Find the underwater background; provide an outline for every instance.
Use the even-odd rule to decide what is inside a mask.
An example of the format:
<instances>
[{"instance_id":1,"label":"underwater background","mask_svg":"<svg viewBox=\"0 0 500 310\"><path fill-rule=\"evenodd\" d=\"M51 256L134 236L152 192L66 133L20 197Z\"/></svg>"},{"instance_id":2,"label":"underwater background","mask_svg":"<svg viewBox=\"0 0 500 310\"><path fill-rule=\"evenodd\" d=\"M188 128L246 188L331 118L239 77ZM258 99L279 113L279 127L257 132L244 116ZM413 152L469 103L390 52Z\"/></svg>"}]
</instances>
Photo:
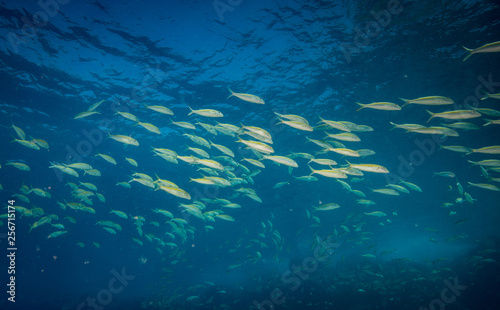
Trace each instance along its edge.
<instances>
[{"instance_id":1,"label":"underwater background","mask_svg":"<svg viewBox=\"0 0 500 310\"><path fill-rule=\"evenodd\" d=\"M470 55L468 51L500 40L500 6L494 1L256 1L234 0L196 1L100 1L44 0L38 1L0 1L0 193L2 208L0 223L1 309L478 309L499 309L500 160L499 156L500 80L500 55L494 51ZM456 122L455 134L424 134L396 127L392 123L450 128ZM478 111L469 119L430 118L428 110L437 113L459 110ZM399 98L414 99L426 97L451 98L453 105L406 104ZM388 102L398 105L396 110L364 108L356 103ZM348 131L331 127L324 121L347 122ZM340 150L371 150L362 156L339 154ZM324 176L318 170L343 171L340 178ZM389 173L372 173L370 164L386 168ZM336 165L323 165L311 159L333 159ZM259 152L258 148L272 146L274 153ZM218 110L224 117L215 117L205 110ZM349 132L361 140L347 140L353 135L329 136ZM89 164L94 172L80 168L77 164Z\"/></svg>"}]
</instances>

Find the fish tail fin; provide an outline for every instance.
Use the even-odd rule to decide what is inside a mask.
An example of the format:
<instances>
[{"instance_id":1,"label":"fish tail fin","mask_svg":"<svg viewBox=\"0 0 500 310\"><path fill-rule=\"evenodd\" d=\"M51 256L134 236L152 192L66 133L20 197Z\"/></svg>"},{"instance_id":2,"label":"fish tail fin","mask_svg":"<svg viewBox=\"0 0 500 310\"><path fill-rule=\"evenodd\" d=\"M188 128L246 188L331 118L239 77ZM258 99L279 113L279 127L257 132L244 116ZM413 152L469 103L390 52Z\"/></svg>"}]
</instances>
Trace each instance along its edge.
<instances>
[{"instance_id":1,"label":"fish tail fin","mask_svg":"<svg viewBox=\"0 0 500 310\"><path fill-rule=\"evenodd\" d=\"M435 113L432 112L428 110L426 110L431 116L430 117L427 121L426 123L427 123L432 119L435 117Z\"/></svg>"},{"instance_id":2,"label":"fish tail fin","mask_svg":"<svg viewBox=\"0 0 500 310\"><path fill-rule=\"evenodd\" d=\"M488 99L490 94L484 90L482 89L481 88L480 92L483 93L483 97L480 98L480 100L483 100Z\"/></svg>"},{"instance_id":3,"label":"fish tail fin","mask_svg":"<svg viewBox=\"0 0 500 310\"><path fill-rule=\"evenodd\" d=\"M392 130L396 128L397 127L395 123L391 122L389 123L394 126L389 130Z\"/></svg>"},{"instance_id":4,"label":"fish tail fin","mask_svg":"<svg viewBox=\"0 0 500 310\"><path fill-rule=\"evenodd\" d=\"M484 126L491 125L492 124L492 120L487 119L483 119L488 122L483 125Z\"/></svg>"},{"instance_id":5,"label":"fish tail fin","mask_svg":"<svg viewBox=\"0 0 500 310\"><path fill-rule=\"evenodd\" d=\"M404 104L400 107L402 108L407 105L411 103L409 102L410 100L402 98L398 98L403 101L404 101Z\"/></svg>"},{"instance_id":6,"label":"fish tail fin","mask_svg":"<svg viewBox=\"0 0 500 310\"><path fill-rule=\"evenodd\" d=\"M313 175L315 171L308 163L308 167L310 168L311 172L311 174L309 176Z\"/></svg>"},{"instance_id":7,"label":"fish tail fin","mask_svg":"<svg viewBox=\"0 0 500 310\"><path fill-rule=\"evenodd\" d=\"M466 61L467 59L473 55L473 50L465 47L465 46L462 47L470 53L461 61Z\"/></svg>"},{"instance_id":8,"label":"fish tail fin","mask_svg":"<svg viewBox=\"0 0 500 310\"><path fill-rule=\"evenodd\" d=\"M357 104L362 107L360 107L360 108L356 110L356 112L361 110L361 109L365 108L365 105L361 103L357 102L355 103Z\"/></svg>"},{"instance_id":9,"label":"fish tail fin","mask_svg":"<svg viewBox=\"0 0 500 310\"><path fill-rule=\"evenodd\" d=\"M227 88L230 93L230 95L225 99L228 99L233 96L234 96L234 92L228 87Z\"/></svg>"}]
</instances>

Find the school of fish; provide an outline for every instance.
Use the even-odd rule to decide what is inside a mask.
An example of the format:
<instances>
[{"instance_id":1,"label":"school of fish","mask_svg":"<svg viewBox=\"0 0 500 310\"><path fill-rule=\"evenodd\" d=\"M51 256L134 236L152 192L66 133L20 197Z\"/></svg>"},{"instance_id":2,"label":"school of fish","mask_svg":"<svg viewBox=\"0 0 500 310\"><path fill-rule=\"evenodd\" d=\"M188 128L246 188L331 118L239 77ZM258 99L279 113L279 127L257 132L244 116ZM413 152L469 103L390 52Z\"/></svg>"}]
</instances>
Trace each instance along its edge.
<instances>
[{"instance_id":1,"label":"school of fish","mask_svg":"<svg viewBox=\"0 0 500 310\"><path fill-rule=\"evenodd\" d=\"M36 234L40 227L51 227L46 239L71 237L73 227L79 224L80 213L90 214L95 218L93 229L102 231L103 236L122 234L130 235L129 240L139 247L152 246L160 254L168 254L170 258L181 260L190 239L194 239L200 227L206 232L214 231L221 222L245 221L234 214L234 209L244 208L249 204L261 204L266 202L253 187L258 174L264 175L271 165L287 170L289 177L275 184L272 189L276 191L295 182L314 182L330 184L331 190L352 197L352 203L361 207L357 214L351 214L334 232L336 239L353 231L362 234L362 226L369 221L376 221L383 226L389 224L397 218L397 212L377 203L379 196L424 195L420 186L404 179L374 189L364 184L370 179L376 179L379 184L385 179L379 174L389 174L390 170L382 165L388 158L378 158L376 150L362 149L363 140L373 138L373 128L365 124L357 124L344 119L330 119L320 116L312 120L299 115L275 113L274 126L286 126L290 129L275 135L255 124L233 124L221 122L225 116L221 111L209 108L196 110L189 107L189 113L178 112L161 105L150 105L141 110L141 117L127 111L119 111L113 116L129 123L129 130L108 134L103 146L84 162L64 162L64 158L55 159L44 167L55 170L66 180L67 194L57 197L48 187L32 188L29 174L32 167L27 160L8 160L1 169L12 169L11 174L21 174L25 182L14 195L18 216L30 222L25 228L31 234ZM490 108L469 107L442 111L430 111L442 107L451 107L455 102L450 97L431 95L410 99L403 99L401 104L384 101L369 103L352 102L360 107L356 113L393 113L394 121L387 124L387 130L402 129L407 134L435 135L446 138L446 144L441 144L439 151L444 157L448 151L464 154L464 163L478 169L477 178L460 182L453 171L434 172L436 177L451 180L450 189L457 194L455 201L442 203L451 216L457 213L453 208L463 203L473 204L476 200L463 188L464 183L471 190L499 191L500 160L493 157L500 155L500 145L487 145L480 147L454 144L453 139L460 136L460 131L473 130L480 133L482 127L500 125L500 111ZM122 210L106 208L106 199L99 189L103 182L116 184L116 190L125 195L133 186L162 200L166 195L176 200L177 206L156 204L139 212L129 210L125 205ZM261 249L272 247L276 250L274 258L278 262L286 247L285 241L270 219L261 223L262 233L248 246L253 249L246 259L252 263L262 260ZM148 121L158 116L176 118L170 121L170 127L178 131L185 138L185 145L159 145L149 148L133 136L139 130L143 134L162 135L161 129ZM141 162L127 155L128 148L141 148L145 155L159 166L184 165L185 175L167 180L159 171L141 171ZM303 211L312 227L320 227L323 218L339 209L351 207L339 205L335 200L305 207ZM49 149L49 142L26 135L22 129L12 124L10 130L15 137L12 142L29 152L39 152ZM426 124L397 124L397 112L410 108L423 116L429 114ZM297 144L305 151L290 153L275 146L274 141L291 132L297 134ZM117 180L101 172L103 165L122 166L127 164L131 179ZM231 100L241 100L249 104L266 104L262 98L255 95L235 92L229 89L228 103L240 104ZM176 184L187 184L219 188L218 197L204 197ZM98 108L107 100L100 100L84 111L74 114L75 122L90 119L100 114ZM470 53L464 60L474 54L499 51L500 42L495 42L473 50L467 49ZM36 206L37 199L52 199L59 209L45 210ZM120 143L126 146L122 154L106 154L106 144ZM484 93L481 102L500 100L500 94ZM239 262L227 267L228 272L242 267L245 263ZM374 259L378 253L362 254L364 259ZM134 231L123 230L127 223L133 223ZM247 246L242 238L235 249ZM319 243L317 233L310 247ZM153 233L152 227L161 229L161 234ZM77 242L74 246L85 247L84 242ZM189 296L186 300L194 300L198 296ZM2 214L0 218L5 219L8 215ZM100 248L98 241L92 244ZM447 238L451 241L460 236Z\"/></svg>"}]
</instances>

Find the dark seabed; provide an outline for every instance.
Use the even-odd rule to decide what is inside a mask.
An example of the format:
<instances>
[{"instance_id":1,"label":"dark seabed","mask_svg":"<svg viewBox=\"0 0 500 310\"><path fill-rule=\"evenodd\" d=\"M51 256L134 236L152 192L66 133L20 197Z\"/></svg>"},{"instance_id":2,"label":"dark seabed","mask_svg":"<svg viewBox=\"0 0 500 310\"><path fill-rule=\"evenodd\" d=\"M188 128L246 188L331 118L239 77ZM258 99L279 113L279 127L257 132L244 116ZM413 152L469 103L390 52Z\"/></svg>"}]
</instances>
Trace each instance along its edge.
<instances>
[{"instance_id":1,"label":"dark seabed","mask_svg":"<svg viewBox=\"0 0 500 310\"><path fill-rule=\"evenodd\" d=\"M336 309L351 310L386 309L498 309L500 278L500 130L500 6L494 1L253 1L233 0L187 1L108 1L44 0L40 1L0 1L0 166L0 247L1 309Z\"/></svg>"}]
</instances>

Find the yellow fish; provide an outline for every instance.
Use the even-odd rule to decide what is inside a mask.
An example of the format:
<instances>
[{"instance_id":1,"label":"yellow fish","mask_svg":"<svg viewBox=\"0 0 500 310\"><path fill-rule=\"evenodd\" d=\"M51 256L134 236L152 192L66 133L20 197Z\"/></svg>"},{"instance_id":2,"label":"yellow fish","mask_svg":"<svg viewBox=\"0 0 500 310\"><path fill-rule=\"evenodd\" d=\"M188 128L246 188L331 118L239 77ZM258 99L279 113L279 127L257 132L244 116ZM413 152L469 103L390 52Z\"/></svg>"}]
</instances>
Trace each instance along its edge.
<instances>
[{"instance_id":1,"label":"yellow fish","mask_svg":"<svg viewBox=\"0 0 500 310\"><path fill-rule=\"evenodd\" d=\"M129 136L119 135L110 135L108 132L108 138L110 138L116 141L126 144L130 145L139 146L139 145L138 141L133 138ZM141 124L143 123L138 123ZM148 125L150 125L149 123ZM153 126L152 124L151 126Z\"/></svg>"},{"instance_id":2,"label":"yellow fish","mask_svg":"<svg viewBox=\"0 0 500 310\"><path fill-rule=\"evenodd\" d=\"M25 136L26 136L23 130L20 128L16 126L12 123L11 128L13 128L18 136L21 140L25 140Z\"/></svg>"},{"instance_id":3,"label":"yellow fish","mask_svg":"<svg viewBox=\"0 0 500 310\"><path fill-rule=\"evenodd\" d=\"M47 149L49 149L49 145L45 140L41 139L32 139L33 140L31 142L35 143L40 147Z\"/></svg>"},{"instance_id":4,"label":"yellow fish","mask_svg":"<svg viewBox=\"0 0 500 310\"><path fill-rule=\"evenodd\" d=\"M181 189L176 187L160 186L154 190L162 190L168 193L178 197L190 200L191 198L190 194L185 191Z\"/></svg>"},{"instance_id":5,"label":"yellow fish","mask_svg":"<svg viewBox=\"0 0 500 310\"><path fill-rule=\"evenodd\" d=\"M403 107L409 104L428 105L447 105L452 104L455 102L453 100L447 97L437 96L429 96L425 97L422 97L414 99L407 99L399 98L405 102L405 104L401 107Z\"/></svg>"},{"instance_id":6,"label":"yellow fish","mask_svg":"<svg viewBox=\"0 0 500 310\"><path fill-rule=\"evenodd\" d=\"M139 122L138 118L134 115L130 113L124 112L118 112L114 115L118 114L129 120L136 122Z\"/></svg>"},{"instance_id":7,"label":"yellow fish","mask_svg":"<svg viewBox=\"0 0 500 310\"><path fill-rule=\"evenodd\" d=\"M239 137L237 142L245 143L243 144L247 145L250 148L257 151L265 154L269 154L274 153L274 151L272 147L264 143L259 142L250 140L243 140L240 138Z\"/></svg>"},{"instance_id":8,"label":"yellow fish","mask_svg":"<svg viewBox=\"0 0 500 310\"><path fill-rule=\"evenodd\" d=\"M470 153L466 154L475 153L494 154L500 154L500 146L492 146L488 147L485 147L477 149L472 149Z\"/></svg>"},{"instance_id":9,"label":"yellow fish","mask_svg":"<svg viewBox=\"0 0 500 310\"><path fill-rule=\"evenodd\" d=\"M266 159L271 160L277 163L278 163L291 167L298 167L298 166L297 162L290 158L282 156L272 156L264 155L263 157Z\"/></svg>"},{"instance_id":10,"label":"yellow fish","mask_svg":"<svg viewBox=\"0 0 500 310\"><path fill-rule=\"evenodd\" d=\"M174 115L174 113L169 109L163 106L146 106L146 108L150 109L159 113L160 113L168 115Z\"/></svg>"},{"instance_id":11,"label":"yellow fish","mask_svg":"<svg viewBox=\"0 0 500 310\"><path fill-rule=\"evenodd\" d=\"M469 52L469 54L462 60L464 61L474 54L479 53L485 53L496 52L500 52L500 41L496 41L498 42L489 43L475 49L470 49L463 46L463 48Z\"/></svg>"},{"instance_id":12,"label":"yellow fish","mask_svg":"<svg viewBox=\"0 0 500 310\"><path fill-rule=\"evenodd\" d=\"M74 119L78 119L82 118L87 117L94 114L100 114L99 112L91 111L86 111L84 112L78 113L74 118Z\"/></svg>"},{"instance_id":13,"label":"yellow fish","mask_svg":"<svg viewBox=\"0 0 500 310\"><path fill-rule=\"evenodd\" d=\"M355 103L359 105L362 107L355 111L359 111L362 109L367 108L379 110L388 110L386 111L393 110L401 110L401 107L398 105L394 103L388 102L376 102L368 104L362 104L358 102Z\"/></svg>"},{"instance_id":14,"label":"yellow fish","mask_svg":"<svg viewBox=\"0 0 500 310\"><path fill-rule=\"evenodd\" d=\"M309 124L301 122L293 121L287 121L280 119L280 122L275 125L281 124L285 124L293 128L305 131L313 131L313 129Z\"/></svg>"},{"instance_id":15,"label":"yellow fish","mask_svg":"<svg viewBox=\"0 0 500 310\"><path fill-rule=\"evenodd\" d=\"M229 90L231 94L227 98L227 99L233 96L234 96L245 101L258 104L265 104L264 100L261 98L257 96L249 94L242 93L238 93L234 92L228 87L228 91Z\"/></svg>"},{"instance_id":16,"label":"yellow fish","mask_svg":"<svg viewBox=\"0 0 500 310\"><path fill-rule=\"evenodd\" d=\"M115 165L117 164L115 159L110 156L103 154L99 154L101 153L97 154L94 156L99 156L110 163Z\"/></svg>"},{"instance_id":17,"label":"yellow fish","mask_svg":"<svg viewBox=\"0 0 500 310\"><path fill-rule=\"evenodd\" d=\"M482 116L479 112L472 110L457 110L439 113L434 113L427 110L427 112L431 115L427 122L436 117L446 119L468 119Z\"/></svg>"},{"instance_id":18,"label":"yellow fish","mask_svg":"<svg viewBox=\"0 0 500 310\"><path fill-rule=\"evenodd\" d=\"M327 133L327 135L330 139L331 138L343 141L353 142L357 142L361 141L359 137L355 134L350 132L342 132L344 133L335 134L331 134Z\"/></svg>"},{"instance_id":19,"label":"yellow fish","mask_svg":"<svg viewBox=\"0 0 500 310\"><path fill-rule=\"evenodd\" d=\"M362 171L368 172L379 173L389 173L389 171L384 167L379 165L373 164L352 164L348 162L346 162L350 165L348 166Z\"/></svg>"},{"instance_id":20,"label":"yellow fish","mask_svg":"<svg viewBox=\"0 0 500 310\"><path fill-rule=\"evenodd\" d=\"M496 186L491 184L481 183L474 183L468 182L469 185L485 189L496 191L500 191L500 188Z\"/></svg>"},{"instance_id":21,"label":"yellow fish","mask_svg":"<svg viewBox=\"0 0 500 310\"><path fill-rule=\"evenodd\" d=\"M13 139L15 140L11 142L17 142L22 145L33 149L40 150L40 149L39 145L34 142L25 140Z\"/></svg>"},{"instance_id":22,"label":"yellow fish","mask_svg":"<svg viewBox=\"0 0 500 310\"><path fill-rule=\"evenodd\" d=\"M9 162L5 164L8 165L10 165L20 170L26 171L30 171L30 167L27 165L23 163L15 162Z\"/></svg>"},{"instance_id":23,"label":"yellow fish","mask_svg":"<svg viewBox=\"0 0 500 310\"><path fill-rule=\"evenodd\" d=\"M126 161L130 164L136 167L138 167L138 164L134 159L130 158L125 158Z\"/></svg>"},{"instance_id":24,"label":"yellow fish","mask_svg":"<svg viewBox=\"0 0 500 310\"><path fill-rule=\"evenodd\" d=\"M214 215L218 218L222 219L226 221L234 221L234 218L229 215L225 214L216 214L218 215Z\"/></svg>"},{"instance_id":25,"label":"yellow fish","mask_svg":"<svg viewBox=\"0 0 500 310\"><path fill-rule=\"evenodd\" d=\"M93 104L88 108L87 112L91 112L96 110L105 100L102 100L98 102Z\"/></svg>"},{"instance_id":26,"label":"yellow fish","mask_svg":"<svg viewBox=\"0 0 500 310\"><path fill-rule=\"evenodd\" d=\"M188 115L196 114L201 116L210 117L223 117L223 114L219 111L211 109L208 109L194 110L188 106L191 112Z\"/></svg>"},{"instance_id":27,"label":"yellow fish","mask_svg":"<svg viewBox=\"0 0 500 310\"><path fill-rule=\"evenodd\" d=\"M171 122L171 124L187 129L191 129L196 130L195 124L194 126L193 124L186 122L176 122L172 120L170 120Z\"/></svg>"},{"instance_id":28,"label":"yellow fish","mask_svg":"<svg viewBox=\"0 0 500 310\"><path fill-rule=\"evenodd\" d=\"M149 131L157 134L161 134L161 132L159 128L154 125L153 125L149 123L145 123L139 122L136 124L144 128ZM124 143L131 144L131 143L124 142ZM122 141L117 140L117 141L122 142ZM133 145L135 145L134 143Z\"/></svg>"}]
</instances>

